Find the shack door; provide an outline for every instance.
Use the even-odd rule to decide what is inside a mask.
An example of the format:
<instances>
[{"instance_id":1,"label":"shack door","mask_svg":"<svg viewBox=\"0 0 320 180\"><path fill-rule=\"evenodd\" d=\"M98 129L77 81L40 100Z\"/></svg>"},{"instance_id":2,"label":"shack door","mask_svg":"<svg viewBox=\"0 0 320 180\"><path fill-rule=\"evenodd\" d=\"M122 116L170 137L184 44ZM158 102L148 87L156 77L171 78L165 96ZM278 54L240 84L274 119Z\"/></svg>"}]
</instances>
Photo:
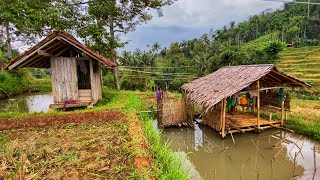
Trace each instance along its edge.
<instances>
[{"instance_id":1,"label":"shack door","mask_svg":"<svg viewBox=\"0 0 320 180\"><path fill-rule=\"evenodd\" d=\"M81 59L77 59L77 75L78 79L79 97L79 101L84 102L90 102L93 100L92 95L92 84L91 80L92 66L92 61Z\"/></svg>"},{"instance_id":2,"label":"shack door","mask_svg":"<svg viewBox=\"0 0 320 180\"><path fill-rule=\"evenodd\" d=\"M51 65L52 90L53 91L54 103L64 103L65 101L72 100L78 100L78 87L77 68L76 59L72 57L52 57L50 61Z\"/></svg>"}]
</instances>

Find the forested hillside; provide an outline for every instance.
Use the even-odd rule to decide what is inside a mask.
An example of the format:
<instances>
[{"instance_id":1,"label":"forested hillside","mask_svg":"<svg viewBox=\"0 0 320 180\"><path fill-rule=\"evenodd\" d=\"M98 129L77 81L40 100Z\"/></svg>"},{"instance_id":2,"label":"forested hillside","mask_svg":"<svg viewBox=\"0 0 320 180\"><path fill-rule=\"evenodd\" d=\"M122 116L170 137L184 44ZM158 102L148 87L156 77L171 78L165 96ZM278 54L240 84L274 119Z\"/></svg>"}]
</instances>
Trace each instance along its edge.
<instances>
[{"instance_id":1,"label":"forested hillside","mask_svg":"<svg viewBox=\"0 0 320 180\"><path fill-rule=\"evenodd\" d=\"M173 42L169 47L162 47L157 43L147 46L148 50L143 51L138 49L133 52L124 52L120 54L116 52L117 48L124 47L125 43L119 37L135 29L139 24L146 22L153 17L146 11L152 9L158 10L159 17L162 13L160 7L171 5L173 1L160 0L124 2L119 6L112 2L106 1L102 4L99 0L88 1L80 0L72 1L50 0L41 1L36 0L24 1L0 1L0 70L18 54L12 47L13 42L22 39L25 43L34 40L55 30L63 30L81 38L85 44L94 50L120 64L120 79L118 79L118 70L115 66L112 72L106 71L111 76L104 77L108 84L114 83L117 88L120 81L123 87L133 89L137 88L142 89L149 88L156 84L163 86L166 84L173 89L179 89L181 84L214 71L223 66L229 65L275 63L280 58L279 54L286 46L297 47L320 46L320 5L311 5L308 12L308 5L302 4L286 3L282 9L274 11L267 10L256 15L249 17L247 21L236 23L232 20L220 29L211 29L201 37L180 42ZM308 76L304 80L309 80L313 84L318 84L317 76L312 77ZM35 70L31 72L42 78L43 73ZM295 58L300 57L290 53ZM320 0L315 0L312 2L320 2ZM129 11L130 7L135 11ZM292 74L300 75L294 72Z\"/></svg>"},{"instance_id":2,"label":"forested hillside","mask_svg":"<svg viewBox=\"0 0 320 180\"><path fill-rule=\"evenodd\" d=\"M308 18L308 6L303 4L297 4L289 3L284 5L284 9L271 12L265 11L257 15L250 17L247 21L237 24L233 21L221 29L213 30L199 38L173 43L168 47L161 48L159 44L148 45L148 50L144 51L137 49L133 52L123 52L119 58L120 64L123 66L121 70L121 77L124 88L128 88L145 87L155 83L163 87L167 84L173 89L179 89L180 85L197 77L203 76L214 71L223 66L229 65L252 64L267 64L280 62L280 66L285 68L285 71L293 75L297 75L311 84L318 85L317 74L301 76L302 66L311 67L302 69L310 73L316 73L313 68L318 67L309 62L309 60L317 61L317 56L304 51L305 55L299 56L299 48L297 54L295 48L320 45L320 6L316 5L310 5L310 12ZM291 68L285 67L288 62ZM286 49L283 53L279 53L285 48ZM296 62L291 59L300 60ZM287 59L292 61L282 61ZM301 63L295 67L296 63ZM307 54L311 56L306 58ZM278 59L282 57L280 61Z\"/></svg>"}]
</instances>

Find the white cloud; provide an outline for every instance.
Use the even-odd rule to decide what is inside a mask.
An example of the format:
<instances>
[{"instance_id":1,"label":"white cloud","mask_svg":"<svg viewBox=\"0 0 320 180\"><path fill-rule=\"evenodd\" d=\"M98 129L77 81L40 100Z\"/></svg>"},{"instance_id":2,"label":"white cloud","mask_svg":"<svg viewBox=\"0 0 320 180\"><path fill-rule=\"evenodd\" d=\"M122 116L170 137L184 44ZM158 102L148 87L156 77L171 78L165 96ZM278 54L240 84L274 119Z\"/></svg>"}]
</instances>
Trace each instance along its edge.
<instances>
[{"instance_id":1,"label":"white cloud","mask_svg":"<svg viewBox=\"0 0 320 180\"><path fill-rule=\"evenodd\" d=\"M239 21L244 19L254 14L261 12L266 9L271 8L275 9L280 7L282 3L259 0L196 0L179 0L171 6L165 7L163 8L164 16L162 17L157 17L156 13L153 13L154 17L149 23L148 21L148 26L159 26L164 27L168 26L191 27L205 27L212 26L216 25L221 26L228 23L233 20Z\"/></svg>"},{"instance_id":2,"label":"white cloud","mask_svg":"<svg viewBox=\"0 0 320 180\"><path fill-rule=\"evenodd\" d=\"M151 13L155 16L148 23L138 26L136 31L130 33L123 37L124 40L130 40L130 43L123 49L130 50L138 48L145 48L147 44L151 44L155 42L159 42L164 46L176 41L186 40L198 37L207 32L212 28L217 29L229 24L232 21L240 22L247 19L251 16L267 9L277 9L282 7L283 3L260 0L178 0L173 5L163 8L164 17L158 17L157 12L155 11Z\"/></svg>"}]
</instances>

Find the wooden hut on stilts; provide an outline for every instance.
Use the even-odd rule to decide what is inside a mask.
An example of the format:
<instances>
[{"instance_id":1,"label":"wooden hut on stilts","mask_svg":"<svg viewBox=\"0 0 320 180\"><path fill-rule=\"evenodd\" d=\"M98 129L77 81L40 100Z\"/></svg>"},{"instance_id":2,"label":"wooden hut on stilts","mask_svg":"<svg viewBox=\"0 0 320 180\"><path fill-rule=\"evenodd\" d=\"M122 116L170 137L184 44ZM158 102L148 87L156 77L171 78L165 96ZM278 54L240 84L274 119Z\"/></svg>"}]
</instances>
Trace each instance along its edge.
<instances>
[{"instance_id":1,"label":"wooden hut on stilts","mask_svg":"<svg viewBox=\"0 0 320 180\"><path fill-rule=\"evenodd\" d=\"M93 106L102 96L102 66L106 66L110 68L117 65L110 60L96 53L82 44L71 35L65 32L55 31L33 47L11 62L6 68L8 70L19 68L31 67L38 68L49 68L51 73L52 87L52 92L54 100L54 103L49 106L54 109L73 107Z\"/></svg>"},{"instance_id":2,"label":"wooden hut on stilts","mask_svg":"<svg viewBox=\"0 0 320 180\"><path fill-rule=\"evenodd\" d=\"M219 132L223 138L228 134L239 132L254 131L258 132L265 129L276 127L282 127L286 118L286 113L290 108L290 98L288 93L285 93L285 88L294 87L292 88L307 87L310 85L292 76L287 75L274 65L267 64L265 65L256 65L230 66L224 67L211 74L193 81L182 86L184 99L187 101L185 107L189 107L188 111L188 121L193 120L193 108L196 103L203 108L202 117L202 122ZM281 114L281 120L275 120L271 114L277 112Z\"/></svg>"}]
</instances>

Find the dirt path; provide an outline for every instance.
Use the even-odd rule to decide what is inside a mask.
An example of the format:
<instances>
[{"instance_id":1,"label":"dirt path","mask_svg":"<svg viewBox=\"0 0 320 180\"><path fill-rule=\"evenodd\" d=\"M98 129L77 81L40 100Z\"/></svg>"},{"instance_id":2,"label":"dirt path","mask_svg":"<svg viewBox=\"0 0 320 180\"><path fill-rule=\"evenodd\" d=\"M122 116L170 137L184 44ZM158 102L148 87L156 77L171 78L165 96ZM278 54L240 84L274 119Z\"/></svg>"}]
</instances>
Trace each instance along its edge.
<instances>
[{"instance_id":1,"label":"dirt path","mask_svg":"<svg viewBox=\"0 0 320 180\"><path fill-rule=\"evenodd\" d=\"M71 123L76 123L97 122L101 122L114 121L118 120L125 119L125 115L119 111L111 110L110 111L90 112L76 113L60 115L50 116L38 116L26 118L13 118L1 119L0 122L0 131L5 130L15 129L28 128L41 128L55 126L60 126L64 124Z\"/></svg>"}]
</instances>

